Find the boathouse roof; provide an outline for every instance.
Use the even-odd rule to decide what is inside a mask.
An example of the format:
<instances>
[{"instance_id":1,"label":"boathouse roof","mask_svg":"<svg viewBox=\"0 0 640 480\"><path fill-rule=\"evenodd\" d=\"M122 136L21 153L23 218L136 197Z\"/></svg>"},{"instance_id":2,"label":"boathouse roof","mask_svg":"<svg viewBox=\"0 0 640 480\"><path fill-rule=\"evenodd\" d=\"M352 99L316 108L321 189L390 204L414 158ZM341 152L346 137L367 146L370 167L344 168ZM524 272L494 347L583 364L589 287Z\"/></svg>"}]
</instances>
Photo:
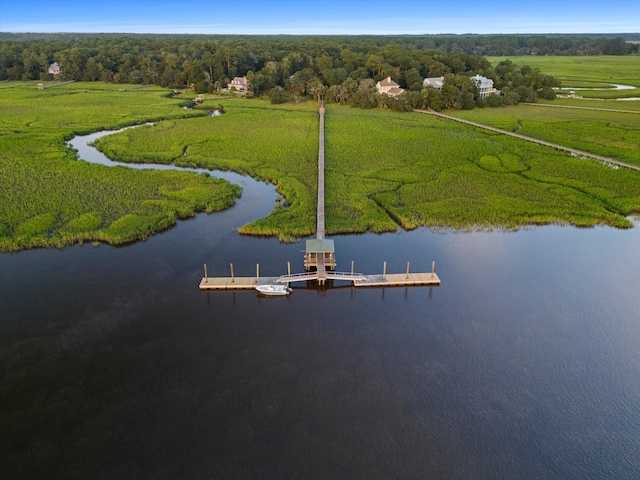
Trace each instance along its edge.
<instances>
[{"instance_id":1,"label":"boathouse roof","mask_svg":"<svg viewBox=\"0 0 640 480\"><path fill-rule=\"evenodd\" d=\"M335 252L334 240L330 239L322 238L324 239L311 239L306 241L306 252Z\"/></svg>"}]
</instances>

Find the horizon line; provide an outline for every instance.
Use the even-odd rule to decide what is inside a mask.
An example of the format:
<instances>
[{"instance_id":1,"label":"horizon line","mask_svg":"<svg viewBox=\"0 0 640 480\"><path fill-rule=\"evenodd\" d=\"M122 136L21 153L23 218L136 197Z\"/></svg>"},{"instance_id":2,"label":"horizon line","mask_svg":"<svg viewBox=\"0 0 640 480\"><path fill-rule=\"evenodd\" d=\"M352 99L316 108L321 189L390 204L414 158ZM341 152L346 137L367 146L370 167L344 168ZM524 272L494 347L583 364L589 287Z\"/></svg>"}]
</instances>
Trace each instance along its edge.
<instances>
[{"instance_id":1,"label":"horizon line","mask_svg":"<svg viewBox=\"0 0 640 480\"><path fill-rule=\"evenodd\" d=\"M121 35L125 34L144 35L226 35L265 36L269 35L274 36L442 36L446 35L451 36L474 35L480 36L501 35L529 35L533 36L556 35L640 35L640 31L636 32L631 31L617 32L613 31L609 32L591 32L587 31L575 32L555 32L535 33L531 32L515 33L476 33L472 32L456 33L451 32L445 33L335 33L217 33L191 32L187 33L183 32L144 32L122 31L103 31L99 32L89 31L0 31L0 34L72 34L95 35L110 34Z\"/></svg>"}]
</instances>

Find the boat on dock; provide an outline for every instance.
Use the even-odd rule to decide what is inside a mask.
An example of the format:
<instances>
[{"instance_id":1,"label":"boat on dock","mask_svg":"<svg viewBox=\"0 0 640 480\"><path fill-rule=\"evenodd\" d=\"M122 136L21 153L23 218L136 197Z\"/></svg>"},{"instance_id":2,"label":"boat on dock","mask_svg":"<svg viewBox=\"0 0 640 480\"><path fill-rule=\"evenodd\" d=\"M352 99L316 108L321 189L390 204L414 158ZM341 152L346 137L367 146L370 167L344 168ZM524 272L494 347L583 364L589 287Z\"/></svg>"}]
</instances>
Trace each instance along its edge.
<instances>
[{"instance_id":1,"label":"boat on dock","mask_svg":"<svg viewBox=\"0 0 640 480\"><path fill-rule=\"evenodd\" d=\"M270 296L281 296L288 295L293 290L287 286L283 285L265 284L267 285L256 285L255 288L260 294Z\"/></svg>"}]
</instances>

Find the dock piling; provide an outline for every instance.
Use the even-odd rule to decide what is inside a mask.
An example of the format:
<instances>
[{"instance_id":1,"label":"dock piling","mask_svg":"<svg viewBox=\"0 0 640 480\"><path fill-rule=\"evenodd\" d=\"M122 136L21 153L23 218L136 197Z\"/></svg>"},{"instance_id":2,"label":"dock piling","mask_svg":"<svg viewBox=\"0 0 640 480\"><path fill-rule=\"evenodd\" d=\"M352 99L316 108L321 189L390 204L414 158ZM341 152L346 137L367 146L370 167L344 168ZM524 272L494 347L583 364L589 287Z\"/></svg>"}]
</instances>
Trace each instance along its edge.
<instances>
[{"instance_id":1,"label":"dock piling","mask_svg":"<svg viewBox=\"0 0 640 480\"><path fill-rule=\"evenodd\" d=\"M204 271L205 283L208 283L208 279L207 268L206 262L204 265Z\"/></svg>"},{"instance_id":2,"label":"dock piling","mask_svg":"<svg viewBox=\"0 0 640 480\"><path fill-rule=\"evenodd\" d=\"M231 277L232 278L231 283L233 283L235 282L235 278L234 273L233 263L230 263Z\"/></svg>"},{"instance_id":3,"label":"dock piling","mask_svg":"<svg viewBox=\"0 0 640 480\"><path fill-rule=\"evenodd\" d=\"M406 273L406 279L410 278L409 277L410 262L408 260L407 264Z\"/></svg>"},{"instance_id":4,"label":"dock piling","mask_svg":"<svg viewBox=\"0 0 640 480\"><path fill-rule=\"evenodd\" d=\"M384 261L383 268L383 279L386 279L386 269L387 263L388 262Z\"/></svg>"},{"instance_id":5,"label":"dock piling","mask_svg":"<svg viewBox=\"0 0 640 480\"><path fill-rule=\"evenodd\" d=\"M433 261L432 264L432 268L431 277L434 278L435 272L435 261Z\"/></svg>"},{"instance_id":6,"label":"dock piling","mask_svg":"<svg viewBox=\"0 0 640 480\"><path fill-rule=\"evenodd\" d=\"M351 274L353 277L354 273L354 262L352 259L351 266Z\"/></svg>"},{"instance_id":7,"label":"dock piling","mask_svg":"<svg viewBox=\"0 0 640 480\"><path fill-rule=\"evenodd\" d=\"M259 280L259 263L257 263L256 266L256 284Z\"/></svg>"},{"instance_id":8,"label":"dock piling","mask_svg":"<svg viewBox=\"0 0 640 480\"><path fill-rule=\"evenodd\" d=\"M287 271L289 276L291 276L291 268L290 261L288 261L287 264Z\"/></svg>"}]
</instances>

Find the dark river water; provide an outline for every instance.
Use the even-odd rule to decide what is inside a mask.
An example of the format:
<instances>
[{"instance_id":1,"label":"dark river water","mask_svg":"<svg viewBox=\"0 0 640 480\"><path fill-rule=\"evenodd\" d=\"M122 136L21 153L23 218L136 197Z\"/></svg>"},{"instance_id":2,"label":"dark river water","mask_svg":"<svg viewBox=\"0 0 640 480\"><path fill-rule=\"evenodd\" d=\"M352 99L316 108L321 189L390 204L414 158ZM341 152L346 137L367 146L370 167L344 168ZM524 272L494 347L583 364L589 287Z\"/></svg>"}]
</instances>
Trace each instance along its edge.
<instances>
[{"instance_id":1,"label":"dark river water","mask_svg":"<svg viewBox=\"0 0 640 480\"><path fill-rule=\"evenodd\" d=\"M345 284L321 289L299 285L287 298L261 298L254 292L201 292L198 288L205 262L211 275L227 275L232 261L237 275L252 276L259 262L261 275L271 276L302 269L304 241L294 244L237 235L236 228L274 208L274 188L237 176L245 191L238 205L222 213L200 215L146 241L120 248L87 244L56 250L38 250L0 255L0 478L104 479L640 479L640 229L542 227L513 232L438 233L427 230L393 234L334 237L339 268L379 274L386 260L388 273L403 273L409 260L413 271L430 271L433 259L443 284L435 288L355 289Z\"/></svg>"}]
</instances>

